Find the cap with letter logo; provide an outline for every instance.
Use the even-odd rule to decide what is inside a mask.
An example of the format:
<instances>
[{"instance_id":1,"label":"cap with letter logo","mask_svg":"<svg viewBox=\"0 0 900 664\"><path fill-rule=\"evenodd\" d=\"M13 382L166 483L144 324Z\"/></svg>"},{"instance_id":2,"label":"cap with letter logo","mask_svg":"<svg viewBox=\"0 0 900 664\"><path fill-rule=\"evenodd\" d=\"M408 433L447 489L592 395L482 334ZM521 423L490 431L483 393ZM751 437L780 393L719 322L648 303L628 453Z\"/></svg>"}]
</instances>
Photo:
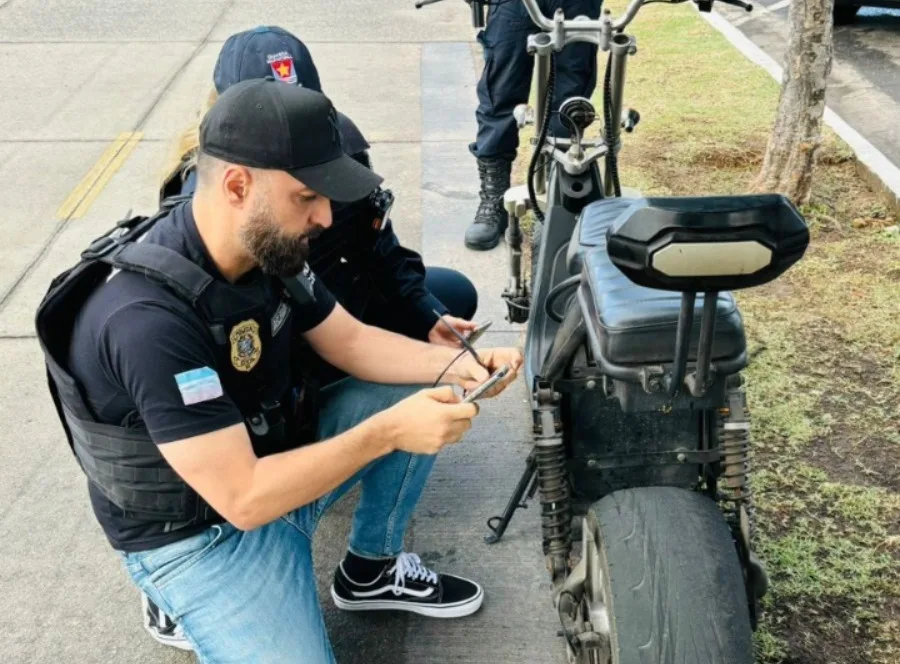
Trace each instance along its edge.
<instances>
[{"instance_id":1,"label":"cap with letter logo","mask_svg":"<svg viewBox=\"0 0 900 664\"><path fill-rule=\"evenodd\" d=\"M253 29L231 35L224 44L219 54L214 71L214 81L217 92L221 93L236 83L248 79L270 76L279 81L321 92L322 90L318 73L308 48L298 39L287 31L277 26L260 26Z\"/></svg>"}]
</instances>

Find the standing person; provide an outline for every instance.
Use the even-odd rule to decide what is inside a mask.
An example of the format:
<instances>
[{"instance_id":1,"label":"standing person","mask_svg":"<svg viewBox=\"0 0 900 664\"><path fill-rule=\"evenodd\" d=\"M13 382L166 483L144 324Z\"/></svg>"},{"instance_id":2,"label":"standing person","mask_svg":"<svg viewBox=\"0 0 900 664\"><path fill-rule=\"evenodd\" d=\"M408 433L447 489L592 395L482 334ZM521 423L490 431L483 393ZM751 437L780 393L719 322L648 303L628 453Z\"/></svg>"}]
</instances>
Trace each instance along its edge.
<instances>
[{"instance_id":1,"label":"standing person","mask_svg":"<svg viewBox=\"0 0 900 664\"><path fill-rule=\"evenodd\" d=\"M496 0L490 3L485 30L479 31L478 38L484 53L484 67L477 89L479 103L476 113L478 131L476 140L470 144L470 152L476 157L480 181L480 201L474 220L465 232L465 246L475 250L488 250L496 247L507 226L507 218L503 203L503 195L510 186L511 171L519 143L518 127L512 113L516 106L528 102L532 81L533 57L526 52L527 36L538 32L522 0ZM574 42L555 55L556 65L554 95L548 110L552 113L549 132L559 137L567 135L556 112L565 99L575 96L590 98L595 89L597 76L597 46ZM602 0L538 0L541 11L549 17L560 7L569 20L582 14L594 19L599 18Z\"/></svg>"},{"instance_id":2,"label":"standing person","mask_svg":"<svg viewBox=\"0 0 900 664\"><path fill-rule=\"evenodd\" d=\"M352 202L378 186L380 178L342 152L334 107L322 94L264 79L235 84L221 96L200 125L195 196L156 216L91 244L80 263L54 280L37 313L37 331L46 360L52 395L72 449L86 474L94 513L135 584L180 625L200 662L332 663L333 656L316 594L310 542L321 515L356 483L363 486L345 556L336 569L330 595L345 610L403 610L434 617L457 617L475 612L483 601L483 589L471 580L427 569L416 555L403 550L403 536L438 451L464 436L479 408L461 402L450 387L423 390L413 385L443 382L473 389L504 363L514 369L491 393L505 389L523 362L516 349L482 350L477 360L465 351L419 341L362 324L346 312L305 264L311 238L331 225L331 199ZM314 437L306 439L301 379L290 371L295 330L325 359L352 376L325 389Z\"/></svg>"}]
</instances>

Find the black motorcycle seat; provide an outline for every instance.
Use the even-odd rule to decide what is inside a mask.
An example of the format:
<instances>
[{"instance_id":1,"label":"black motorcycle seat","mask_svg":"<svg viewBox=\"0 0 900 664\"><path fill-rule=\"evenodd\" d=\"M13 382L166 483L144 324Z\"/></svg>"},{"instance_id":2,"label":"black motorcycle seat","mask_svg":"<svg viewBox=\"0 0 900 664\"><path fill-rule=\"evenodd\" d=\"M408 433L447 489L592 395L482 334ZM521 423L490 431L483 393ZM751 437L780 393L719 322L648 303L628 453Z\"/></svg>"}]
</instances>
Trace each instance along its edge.
<instances>
[{"instance_id":1,"label":"black motorcycle seat","mask_svg":"<svg viewBox=\"0 0 900 664\"><path fill-rule=\"evenodd\" d=\"M583 210L579 218L574 235L575 241L570 242L567 254L567 265L569 274L574 275L582 272L584 254L597 246L606 249L606 230L618 220L634 203L634 199L620 198L608 198L596 201L586 206Z\"/></svg>"},{"instance_id":2,"label":"black motorcycle seat","mask_svg":"<svg viewBox=\"0 0 900 664\"><path fill-rule=\"evenodd\" d=\"M583 210L577 234L579 248L569 251L569 269L580 265L583 277L582 284L588 288L587 306L590 312L590 323L596 331L604 358L613 364L632 365L670 362L674 360L676 332L681 305L681 293L647 288L634 284L611 262L606 250L606 229L627 211L632 202L622 199L605 199L591 204ZM746 344L742 319L731 293L723 292L718 295L712 360L738 357L745 350ZM700 293L696 300L689 358L696 359L704 297Z\"/></svg>"}]
</instances>

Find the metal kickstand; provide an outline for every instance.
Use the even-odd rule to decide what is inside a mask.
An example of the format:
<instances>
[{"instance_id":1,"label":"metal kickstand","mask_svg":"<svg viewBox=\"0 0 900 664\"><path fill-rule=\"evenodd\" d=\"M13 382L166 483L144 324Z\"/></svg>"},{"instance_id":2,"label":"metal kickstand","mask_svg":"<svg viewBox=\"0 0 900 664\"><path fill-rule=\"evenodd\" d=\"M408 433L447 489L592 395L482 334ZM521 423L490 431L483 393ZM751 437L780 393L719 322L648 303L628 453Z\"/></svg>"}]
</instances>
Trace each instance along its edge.
<instances>
[{"instance_id":1,"label":"metal kickstand","mask_svg":"<svg viewBox=\"0 0 900 664\"><path fill-rule=\"evenodd\" d=\"M525 501L533 498L537 489L537 479L535 453L532 451L526 460L526 468L519 481L502 515L489 518L487 524L491 534L485 536L484 541L488 544L495 544L500 540L508 526L516 510L528 508ZM524 501L522 496L526 496Z\"/></svg>"}]
</instances>

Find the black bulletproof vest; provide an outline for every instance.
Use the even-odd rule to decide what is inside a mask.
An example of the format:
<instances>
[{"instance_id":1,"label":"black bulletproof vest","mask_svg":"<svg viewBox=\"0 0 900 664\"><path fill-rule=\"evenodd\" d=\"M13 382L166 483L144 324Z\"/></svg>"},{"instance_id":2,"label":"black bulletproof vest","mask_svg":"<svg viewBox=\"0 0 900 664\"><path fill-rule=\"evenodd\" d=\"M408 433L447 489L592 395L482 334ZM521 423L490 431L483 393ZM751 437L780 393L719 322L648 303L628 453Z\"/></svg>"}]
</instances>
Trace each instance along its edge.
<instances>
[{"instance_id":1,"label":"black bulletproof vest","mask_svg":"<svg viewBox=\"0 0 900 664\"><path fill-rule=\"evenodd\" d=\"M290 355L290 334L275 334L291 314L290 298L308 302L313 290L303 276L283 282L280 301L217 280L181 254L161 245L136 241L169 212L169 205L151 218L137 217L120 222L112 231L94 241L82 255L80 262L54 279L36 313L37 334L45 357L50 392L72 450L91 483L129 518L166 522L173 529L214 520L215 513L167 464L138 416L118 426L99 422L83 395L82 388L67 369L68 345L76 315L90 294L106 280L114 269L138 272L172 291L193 308L205 325L220 356L220 378L223 388L244 415L257 456L286 450L284 407L278 400L290 390L291 374L284 368Z\"/></svg>"}]
</instances>

